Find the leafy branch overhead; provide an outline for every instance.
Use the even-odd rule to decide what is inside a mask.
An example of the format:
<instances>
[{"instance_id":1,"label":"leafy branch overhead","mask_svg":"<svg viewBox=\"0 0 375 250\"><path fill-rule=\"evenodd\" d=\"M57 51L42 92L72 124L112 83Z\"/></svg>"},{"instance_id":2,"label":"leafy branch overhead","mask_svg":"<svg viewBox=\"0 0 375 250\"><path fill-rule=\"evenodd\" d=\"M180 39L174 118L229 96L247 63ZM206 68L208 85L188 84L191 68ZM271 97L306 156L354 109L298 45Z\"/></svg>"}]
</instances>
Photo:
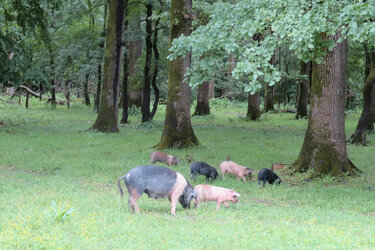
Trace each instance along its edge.
<instances>
[{"instance_id":1,"label":"leafy branch overhead","mask_svg":"<svg viewBox=\"0 0 375 250\"><path fill-rule=\"evenodd\" d=\"M233 55L237 64L232 73L235 78L245 83L245 91L252 93L256 92L261 86L260 80L266 82L271 86L280 80L280 72L270 62L274 50L280 46L286 46L299 58L305 61L313 60L320 63L327 51L335 47L334 40L325 38L335 34L338 29L344 35L340 41L349 37L355 41L362 42L366 41L375 44L375 24L373 16L375 9L375 1L330 1L278 0L241 0L234 3L230 2L219 2L211 4L204 4L198 5L210 16L207 25L202 25L195 29L189 37L182 36L174 40L169 55L170 60L188 53L191 49L193 54L193 63L186 76L190 80L190 85L194 87L214 77L219 68L225 67L229 55ZM264 39L254 39L259 35Z\"/></svg>"}]
</instances>

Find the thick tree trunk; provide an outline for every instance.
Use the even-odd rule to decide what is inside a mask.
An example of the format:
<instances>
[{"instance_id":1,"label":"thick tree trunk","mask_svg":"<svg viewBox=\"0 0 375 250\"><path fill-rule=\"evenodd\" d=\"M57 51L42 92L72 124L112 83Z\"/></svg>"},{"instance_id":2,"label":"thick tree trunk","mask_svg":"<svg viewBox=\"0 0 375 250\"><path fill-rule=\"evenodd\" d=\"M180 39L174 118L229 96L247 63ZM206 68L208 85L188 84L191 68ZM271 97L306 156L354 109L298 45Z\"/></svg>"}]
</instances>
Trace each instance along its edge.
<instances>
[{"instance_id":1,"label":"thick tree trunk","mask_svg":"<svg viewBox=\"0 0 375 250\"><path fill-rule=\"evenodd\" d=\"M194 113L193 116L197 115L201 116L208 115L210 114L209 99L209 82L205 82L198 87L197 102L196 108Z\"/></svg>"},{"instance_id":2,"label":"thick tree trunk","mask_svg":"<svg viewBox=\"0 0 375 250\"><path fill-rule=\"evenodd\" d=\"M248 119L252 120L253 121L257 120L261 117L260 106L260 94L261 93L257 92L256 93L252 95L250 93L248 96L248 104L247 115Z\"/></svg>"},{"instance_id":3,"label":"thick tree trunk","mask_svg":"<svg viewBox=\"0 0 375 250\"><path fill-rule=\"evenodd\" d=\"M84 87L84 91L85 105L89 106L90 104L90 100L88 90L88 84L89 74L86 74L85 78Z\"/></svg>"},{"instance_id":4,"label":"thick tree trunk","mask_svg":"<svg viewBox=\"0 0 375 250\"><path fill-rule=\"evenodd\" d=\"M311 64L311 62L306 63L303 61L301 61L301 65L300 72L301 75L305 75L308 79L301 80L299 84L298 99L297 110L296 115L296 119L305 118L307 118L307 110L309 91L309 86L310 84L309 75Z\"/></svg>"},{"instance_id":5,"label":"thick tree trunk","mask_svg":"<svg viewBox=\"0 0 375 250\"><path fill-rule=\"evenodd\" d=\"M152 111L151 112L151 118L152 120L157 110L159 99L160 93L158 88L156 82L157 77L159 68L159 60L160 58L158 49L157 45L158 31L158 25L160 21L160 18L158 18L155 23L154 30L154 34L153 41L152 45L154 54L154 68L152 80L152 85L155 96L155 99Z\"/></svg>"},{"instance_id":6,"label":"thick tree trunk","mask_svg":"<svg viewBox=\"0 0 375 250\"><path fill-rule=\"evenodd\" d=\"M142 29L140 25L141 21L140 22L141 17L129 20L129 24L133 38L133 40L129 41L129 52L128 56L129 64L128 95L129 93L128 100L128 104L130 107L134 105L138 107L142 107L142 92L143 94L142 88L139 77L140 77L140 70L137 66L138 59L142 56Z\"/></svg>"},{"instance_id":7,"label":"thick tree trunk","mask_svg":"<svg viewBox=\"0 0 375 250\"><path fill-rule=\"evenodd\" d=\"M142 110L142 122L145 122L151 120L150 107L150 91L151 91L150 87L151 83L150 72L151 65L152 49L151 32L152 34L152 5L150 4L146 4L147 13L146 18L146 35L145 39L146 47L146 54L144 70L144 79L142 107L141 112Z\"/></svg>"},{"instance_id":8,"label":"thick tree trunk","mask_svg":"<svg viewBox=\"0 0 375 250\"><path fill-rule=\"evenodd\" d=\"M124 13L126 2L126 0L109 0L108 31L106 35L106 42L104 56L104 66L103 81L102 94L98 116L92 128L104 132L118 132L118 99L120 71L121 51L123 27L124 21Z\"/></svg>"},{"instance_id":9,"label":"thick tree trunk","mask_svg":"<svg viewBox=\"0 0 375 250\"><path fill-rule=\"evenodd\" d=\"M331 51L326 51L326 55L320 65L314 62L313 67L312 82L310 95L311 99L310 104L310 111L307 130L306 130L304 142L301 150L299 156L292 166L296 172L303 172L312 169L313 171L310 177L313 178L322 175L330 174L333 176L338 176L343 177L346 173L350 175L356 175L356 170L358 170L348 158L346 149L345 126L345 118L344 114L345 106L346 80L347 39L340 43ZM332 37L337 42L341 35L338 31L338 33Z\"/></svg>"},{"instance_id":10,"label":"thick tree trunk","mask_svg":"<svg viewBox=\"0 0 375 250\"><path fill-rule=\"evenodd\" d=\"M190 116L190 88L187 82L184 81L184 75L187 67L191 66L191 52L187 56L178 58L170 62L169 66L168 81L168 92L166 112L165 121L161 140L155 147L160 149L163 148L182 148L197 145L199 144L198 140L194 134L191 123ZM183 34L188 37L191 32L191 25L192 15L191 17L192 0L172 0L170 13L171 13L171 32L170 45L174 39Z\"/></svg>"},{"instance_id":11,"label":"thick tree trunk","mask_svg":"<svg viewBox=\"0 0 375 250\"><path fill-rule=\"evenodd\" d=\"M368 129L373 123L371 115L372 102L375 101L371 99L372 91L375 85L375 52L370 52L371 69L367 77L365 85L363 89L363 109L354 134L351 137L351 143L355 144L367 145L366 137L366 133Z\"/></svg>"}]
</instances>

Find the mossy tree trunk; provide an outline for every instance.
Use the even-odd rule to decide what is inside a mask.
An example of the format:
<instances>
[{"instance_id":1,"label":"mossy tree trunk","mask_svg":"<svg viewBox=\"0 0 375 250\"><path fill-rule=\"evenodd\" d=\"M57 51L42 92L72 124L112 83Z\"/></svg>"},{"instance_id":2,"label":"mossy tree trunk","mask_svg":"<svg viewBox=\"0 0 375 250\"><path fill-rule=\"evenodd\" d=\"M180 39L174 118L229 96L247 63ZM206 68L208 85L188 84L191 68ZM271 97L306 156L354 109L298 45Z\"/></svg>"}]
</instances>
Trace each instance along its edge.
<instances>
[{"instance_id":1,"label":"mossy tree trunk","mask_svg":"<svg viewBox=\"0 0 375 250\"><path fill-rule=\"evenodd\" d=\"M151 66L152 48L152 43L151 38L152 34L152 4L146 4L147 13L146 18L146 35L145 39L146 47L146 55L144 69L144 78L142 108L141 107L142 115L142 122L145 122L151 120L150 105L151 78L150 73Z\"/></svg>"},{"instance_id":2,"label":"mossy tree trunk","mask_svg":"<svg viewBox=\"0 0 375 250\"><path fill-rule=\"evenodd\" d=\"M370 71L366 79L365 85L362 92L363 94L363 109L359 120L354 134L351 137L351 143L355 144L367 145L366 137L366 133L369 127L373 127L373 123L371 115L372 104L375 100L371 98L372 92L375 85L375 51L369 52L371 65Z\"/></svg>"},{"instance_id":3,"label":"mossy tree trunk","mask_svg":"<svg viewBox=\"0 0 375 250\"><path fill-rule=\"evenodd\" d=\"M300 66L301 64L300 73L301 75L305 75L306 79L302 79L299 83L298 98L296 115L296 119L305 118L307 118L307 111L309 92L310 80L310 76L309 71L310 73L311 62L306 63L302 60Z\"/></svg>"},{"instance_id":4,"label":"mossy tree trunk","mask_svg":"<svg viewBox=\"0 0 375 250\"><path fill-rule=\"evenodd\" d=\"M124 19L124 11L126 3L126 0L109 0L108 2L109 6L108 29L106 36L106 41L104 55L104 67L103 74L102 95L99 108L98 116L92 128L102 132L118 132L118 97L119 87L121 52L122 38Z\"/></svg>"},{"instance_id":5,"label":"mossy tree trunk","mask_svg":"<svg viewBox=\"0 0 375 250\"><path fill-rule=\"evenodd\" d=\"M168 84L168 91L166 113L164 126L161 140L155 147L160 149L163 148L181 148L198 145L198 140L193 131L190 118L190 88L187 82L184 81L184 75L187 67L189 67L191 63L191 55L190 53L184 57L179 57L169 63ZM192 0L171 0L171 10L170 8L171 17L170 32L171 30L170 44L173 40L181 35L189 36L191 32L191 27L192 15L191 17Z\"/></svg>"},{"instance_id":6,"label":"mossy tree trunk","mask_svg":"<svg viewBox=\"0 0 375 250\"><path fill-rule=\"evenodd\" d=\"M248 97L248 104L247 115L248 119L252 120L253 121L257 120L261 117L260 104L260 94L261 93L257 92L254 94L249 94Z\"/></svg>"},{"instance_id":7,"label":"mossy tree trunk","mask_svg":"<svg viewBox=\"0 0 375 250\"><path fill-rule=\"evenodd\" d=\"M142 45L143 43L142 38L141 17L140 15L143 13L133 6L132 9L138 12L139 16L135 16L129 20L129 30L131 34L131 39L129 42L129 51L128 55L129 65L128 93L128 105L131 106L136 105L134 106L141 107L142 105L142 96L143 92L141 84L141 72L140 74L141 69L138 65L138 60L142 55Z\"/></svg>"},{"instance_id":8,"label":"mossy tree trunk","mask_svg":"<svg viewBox=\"0 0 375 250\"><path fill-rule=\"evenodd\" d=\"M197 115L200 116L208 115L210 114L209 99L209 87L210 83L209 82L205 82L199 86L198 89L197 100L197 104L193 116Z\"/></svg>"},{"instance_id":9,"label":"mossy tree trunk","mask_svg":"<svg viewBox=\"0 0 375 250\"><path fill-rule=\"evenodd\" d=\"M349 159L347 155L345 132L345 119L344 115L345 105L346 81L347 40L344 40L331 51L326 50L326 55L320 64L313 62L312 82L310 96L310 111L307 129L305 135L303 146L297 159L292 166L295 172L303 172L312 169L311 178L328 174L335 176L341 177L345 174L356 175L356 170L358 170ZM326 39L333 38L336 44L341 35L338 31L334 36L328 38L321 35Z\"/></svg>"}]
</instances>

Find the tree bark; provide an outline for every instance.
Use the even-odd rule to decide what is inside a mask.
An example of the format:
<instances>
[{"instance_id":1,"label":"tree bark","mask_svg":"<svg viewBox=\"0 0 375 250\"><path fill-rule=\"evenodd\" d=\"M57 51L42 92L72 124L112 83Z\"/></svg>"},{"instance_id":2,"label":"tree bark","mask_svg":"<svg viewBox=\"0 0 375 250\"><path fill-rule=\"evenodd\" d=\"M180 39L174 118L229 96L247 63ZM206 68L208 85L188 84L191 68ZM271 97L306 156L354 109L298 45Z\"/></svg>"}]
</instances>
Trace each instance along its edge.
<instances>
[{"instance_id":1,"label":"tree bark","mask_svg":"<svg viewBox=\"0 0 375 250\"><path fill-rule=\"evenodd\" d=\"M68 79L65 83L65 96L67 100L67 106L69 110L70 107L70 88L71 82L70 84L70 79Z\"/></svg>"},{"instance_id":2,"label":"tree bark","mask_svg":"<svg viewBox=\"0 0 375 250\"><path fill-rule=\"evenodd\" d=\"M84 87L84 91L85 105L89 106L90 104L90 100L88 90L88 84L89 74L86 74L85 78Z\"/></svg>"},{"instance_id":3,"label":"tree bark","mask_svg":"<svg viewBox=\"0 0 375 250\"><path fill-rule=\"evenodd\" d=\"M306 63L303 61L301 61L300 75L304 75L308 78L306 79L302 79L299 83L298 100L296 116L296 119L305 118L307 118L307 110L309 91L310 79L309 75L311 64L311 62Z\"/></svg>"},{"instance_id":4,"label":"tree bark","mask_svg":"<svg viewBox=\"0 0 375 250\"><path fill-rule=\"evenodd\" d=\"M118 132L118 100L120 71L121 51L123 27L124 23L124 13L126 2L126 0L108 0L109 7L108 26L108 31L106 35L106 42L104 56L104 68L103 79L102 94L98 116L92 128L101 132Z\"/></svg>"},{"instance_id":5,"label":"tree bark","mask_svg":"<svg viewBox=\"0 0 375 250\"><path fill-rule=\"evenodd\" d=\"M187 67L191 66L191 53L190 53L184 57L179 57L169 63L168 84L168 92L166 112L165 121L161 140L155 147L160 149L165 148L181 148L198 145L199 143L193 131L190 118L190 88L187 82L184 81L184 75ZM192 0L172 0L170 14L171 12L171 21L170 30L171 32L170 45L174 39L182 35L189 36L191 32L191 22L192 18L191 14L192 4Z\"/></svg>"},{"instance_id":6,"label":"tree bark","mask_svg":"<svg viewBox=\"0 0 375 250\"><path fill-rule=\"evenodd\" d=\"M347 40L344 40L331 51L326 50L326 55L320 65L314 62L313 66L312 81L310 96L310 111L307 130L306 130L304 142L301 150L299 156L292 166L295 172L303 172L312 169L311 178L329 174L333 176L342 177L346 174L352 175L356 175L356 170L358 170L348 158L346 149L345 126L345 118L344 114L345 106L346 80ZM336 44L341 35L338 31L334 36L328 38L322 35L323 39L333 38Z\"/></svg>"},{"instance_id":7,"label":"tree bark","mask_svg":"<svg viewBox=\"0 0 375 250\"><path fill-rule=\"evenodd\" d=\"M274 90L273 86L269 86L267 82L265 86L265 95L264 108L264 112L266 113L269 111L273 111L274 109ZM270 61L270 62L272 65L276 65L276 56L274 52Z\"/></svg>"},{"instance_id":8,"label":"tree bark","mask_svg":"<svg viewBox=\"0 0 375 250\"><path fill-rule=\"evenodd\" d=\"M209 98L209 87L210 83L209 82L205 82L198 87L197 102L196 108L194 113L193 116L197 115L200 116L210 115Z\"/></svg>"},{"instance_id":9,"label":"tree bark","mask_svg":"<svg viewBox=\"0 0 375 250\"><path fill-rule=\"evenodd\" d=\"M210 81L212 82L209 82L209 99L214 98L215 96L215 85L214 81Z\"/></svg>"},{"instance_id":10,"label":"tree bark","mask_svg":"<svg viewBox=\"0 0 375 250\"><path fill-rule=\"evenodd\" d=\"M371 114L372 103L373 101L371 97L372 92L375 85L375 51L369 52L371 65L370 71L367 77L365 85L362 92L363 94L363 109L354 134L351 137L351 143L355 144L367 145L366 137L366 133L369 127L371 128L371 125L373 125Z\"/></svg>"},{"instance_id":11,"label":"tree bark","mask_svg":"<svg viewBox=\"0 0 375 250\"><path fill-rule=\"evenodd\" d=\"M122 90L121 101L120 102L122 106L122 116L120 122L121 124L125 124L129 122L128 119L128 78L129 74L128 65L129 65L128 58L128 42L126 39L124 42L123 64L123 80L122 82L123 86ZM125 20L124 27L124 33L128 28L128 22L129 21ZM125 10L125 16L127 16L128 10L128 6Z\"/></svg>"},{"instance_id":12,"label":"tree bark","mask_svg":"<svg viewBox=\"0 0 375 250\"><path fill-rule=\"evenodd\" d=\"M152 111L151 112L151 118L152 120L157 110L159 100L160 92L157 86L156 81L159 69L159 60L160 58L158 49L157 45L158 31L158 25L160 21L160 18L158 18L155 23L154 30L154 34L153 41L152 45L154 54L154 68L152 80L152 85L155 96L155 99Z\"/></svg>"},{"instance_id":13,"label":"tree bark","mask_svg":"<svg viewBox=\"0 0 375 250\"><path fill-rule=\"evenodd\" d=\"M129 64L128 95L129 93L128 100L128 104L130 107L134 105L138 107L142 107L142 92L143 94L142 87L139 83L139 70L137 66L138 59L142 56L142 30L140 25L140 21L141 17L130 20L129 25L131 29L132 36L135 36L134 40L129 41L129 52L128 56Z\"/></svg>"},{"instance_id":14,"label":"tree bark","mask_svg":"<svg viewBox=\"0 0 375 250\"><path fill-rule=\"evenodd\" d=\"M252 95L250 93L248 96L248 102L247 117L252 121L258 120L261 116L260 107L260 94L261 93L257 92L256 93Z\"/></svg>"},{"instance_id":15,"label":"tree bark","mask_svg":"<svg viewBox=\"0 0 375 250\"><path fill-rule=\"evenodd\" d=\"M99 112L99 108L101 92L102 74L102 70L101 63L99 63L97 67L98 71L98 80L97 85L96 96L94 104L94 112L98 113Z\"/></svg>"},{"instance_id":16,"label":"tree bark","mask_svg":"<svg viewBox=\"0 0 375 250\"><path fill-rule=\"evenodd\" d=\"M141 110L142 112L142 123L151 120L150 107L150 93L151 89L150 88L151 84L150 71L151 66L152 48L152 43L151 39L152 31L152 5L150 4L146 4L147 13L146 18L146 35L145 39L146 47L146 54L144 70L144 75L143 96L142 101L143 101Z\"/></svg>"},{"instance_id":17,"label":"tree bark","mask_svg":"<svg viewBox=\"0 0 375 250\"><path fill-rule=\"evenodd\" d=\"M98 79L96 92L96 96L94 102L94 107L93 111L97 113L98 113L99 109L100 99L101 93L102 73L102 69L101 62L99 62L97 66L98 74ZM102 48L104 47L104 39L106 31L107 15L108 8L107 1L104 1L104 17L102 31L100 36L99 47Z\"/></svg>"}]
</instances>

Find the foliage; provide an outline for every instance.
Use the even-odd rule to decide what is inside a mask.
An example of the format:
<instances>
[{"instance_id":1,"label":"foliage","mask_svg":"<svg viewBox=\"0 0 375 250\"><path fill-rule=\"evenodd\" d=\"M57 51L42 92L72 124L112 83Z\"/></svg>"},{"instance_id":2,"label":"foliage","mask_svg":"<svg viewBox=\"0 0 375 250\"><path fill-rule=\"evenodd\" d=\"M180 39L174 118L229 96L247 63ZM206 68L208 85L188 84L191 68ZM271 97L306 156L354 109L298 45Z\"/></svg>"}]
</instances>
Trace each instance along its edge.
<instances>
[{"instance_id":1,"label":"foliage","mask_svg":"<svg viewBox=\"0 0 375 250\"><path fill-rule=\"evenodd\" d=\"M73 207L65 207L65 205L61 206L61 207L57 205L57 203L53 200L52 199L51 206L51 210L52 210L49 215L53 221L59 223L64 221L73 213L74 209Z\"/></svg>"},{"instance_id":2,"label":"foliage","mask_svg":"<svg viewBox=\"0 0 375 250\"><path fill-rule=\"evenodd\" d=\"M345 37L350 37L355 41L363 42L368 40L375 43L375 25L370 14L375 8L375 1L321 1L315 0L311 1L295 0L243 0L232 2L216 2L211 5L203 5L210 18L208 24L197 28L190 37L181 37L173 41L170 59L184 54L192 49L195 61L187 75L193 87L211 78L214 72L223 67L223 63L227 60L228 55L234 55L236 64L233 74L235 78L244 82L244 91L252 93L260 89L262 80L271 86L280 80L281 73L269 62L277 47L285 46L300 59L305 61L314 60L319 63L327 51L335 46L333 40L326 38L340 30Z\"/></svg>"}]
</instances>

